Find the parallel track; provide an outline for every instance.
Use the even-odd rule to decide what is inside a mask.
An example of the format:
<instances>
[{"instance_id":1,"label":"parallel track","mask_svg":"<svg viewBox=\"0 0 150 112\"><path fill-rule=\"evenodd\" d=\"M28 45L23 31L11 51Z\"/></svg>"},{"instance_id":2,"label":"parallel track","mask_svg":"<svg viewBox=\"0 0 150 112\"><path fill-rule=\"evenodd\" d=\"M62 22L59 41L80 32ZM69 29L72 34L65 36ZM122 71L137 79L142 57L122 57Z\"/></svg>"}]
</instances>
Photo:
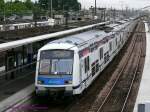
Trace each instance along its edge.
<instances>
[{"instance_id":1,"label":"parallel track","mask_svg":"<svg viewBox=\"0 0 150 112\"><path fill-rule=\"evenodd\" d=\"M118 76L116 79L115 83L113 85L105 98L102 102L97 111L95 112L124 112L129 97L133 86L136 75L138 73L139 65L141 59L142 51L142 45L143 47L141 40L142 38L139 37L138 34L137 35L138 37L135 37L132 47L132 50L131 48L130 53L126 59L126 60L123 67ZM126 84L124 85L123 81L126 80L125 77L129 78L133 78L127 80L131 82L125 82L131 84ZM122 104L117 105L117 103L121 103L118 101L122 101L124 103ZM130 68L126 65L131 65ZM125 75L127 75L132 75L129 77ZM128 91L126 94L127 89ZM128 73L128 74L126 73L127 71ZM121 96L118 95L122 94L121 95ZM128 71L125 70L127 69ZM125 89L124 91L122 90ZM138 57L137 55L138 53ZM130 60L130 64L129 62ZM140 45L139 43L140 42ZM131 73L132 72L134 73ZM121 90L123 91L120 91ZM113 104L114 103L116 104Z\"/></svg>"}]
</instances>

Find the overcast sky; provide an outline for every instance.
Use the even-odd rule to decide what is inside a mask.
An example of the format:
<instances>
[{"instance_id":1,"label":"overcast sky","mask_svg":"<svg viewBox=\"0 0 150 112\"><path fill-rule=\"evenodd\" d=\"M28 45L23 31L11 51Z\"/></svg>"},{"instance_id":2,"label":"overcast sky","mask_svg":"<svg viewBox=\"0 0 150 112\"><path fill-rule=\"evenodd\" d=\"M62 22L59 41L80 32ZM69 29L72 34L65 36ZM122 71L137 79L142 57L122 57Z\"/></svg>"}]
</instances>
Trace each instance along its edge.
<instances>
[{"instance_id":1,"label":"overcast sky","mask_svg":"<svg viewBox=\"0 0 150 112\"><path fill-rule=\"evenodd\" d=\"M110 8L110 7L122 9L123 8L125 9L126 7L131 8L135 8L137 9L142 8L146 6L150 5L150 0L97 0L97 7L103 7ZM95 0L77 0L82 4L82 8L88 8L92 6L94 6ZM39 1L37 0L31 0L34 1ZM8 1L10 0L5 0ZM23 1L25 0L21 0Z\"/></svg>"},{"instance_id":2,"label":"overcast sky","mask_svg":"<svg viewBox=\"0 0 150 112\"><path fill-rule=\"evenodd\" d=\"M97 0L97 7L107 7L107 8L112 6L114 8L121 8L122 10L122 6L124 8L128 7L131 8L136 8L137 9L138 8L142 8L146 6L150 5L150 0ZM83 3L82 7L89 8L87 7L94 6L95 0L78 0L82 5Z\"/></svg>"}]
</instances>

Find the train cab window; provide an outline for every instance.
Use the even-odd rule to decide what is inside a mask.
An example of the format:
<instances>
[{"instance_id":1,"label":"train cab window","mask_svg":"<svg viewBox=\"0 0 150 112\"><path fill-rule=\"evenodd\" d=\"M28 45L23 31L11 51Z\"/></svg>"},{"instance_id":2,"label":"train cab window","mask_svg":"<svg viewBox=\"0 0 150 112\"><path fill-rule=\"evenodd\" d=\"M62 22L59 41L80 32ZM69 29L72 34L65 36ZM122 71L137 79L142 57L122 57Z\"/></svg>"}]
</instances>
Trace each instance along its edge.
<instances>
[{"instance_id":1,"label":"train cab window","mask_svg":"<svg viewBox=\"0 0 150 112\"><path fill-rule=\"evenodd\" d=\"M112 42L110 42L109 45L109 51L112 51Z\"/></svg>"},{"instance_id":2,"label":"train cab window","mask_svg":"<svg viewBox=\"0 0 150 112\"><path fill-rule=\"evenodd\" d=\"M103 48L100 48L100 52L99 50L100 54L100 60L103 59Z\"/></svg>"},{"instance_id":3,"label":"train cab window","mask_svg":"<svg viewBox=\"0 0 150 112\"><path fill-rule=\"evenodd\" d=\"M50 66L50 61L48 59L44 59L40 61L40 69L39 70L40 74L43 74L48 75L50 70L49 64Z\"/></svg>"},{"instance_id":4,"label":"train cab window","mask_svg":"<svg viewBox=\"0 0 150 112\"><path fill-rule=\"evenodd\" d=\"M41 51L40 55L39 74L42 75L58 75L56 76L63 75L72 75L73 69L73 59L74 53L73 51L65 50L49 50L45 51Z\"/></svg>"},{"instance_id":5,"label":"train cab window","mask_svg":"<svg viewBox=\"0 0 150 112\"><path fill-rule=\"evenodd\" d=\"M84 59L84 61L85 73L87 73L88 72L90 68L89 67L89 55L88 57Z\"/></svg>"}]
</instances>

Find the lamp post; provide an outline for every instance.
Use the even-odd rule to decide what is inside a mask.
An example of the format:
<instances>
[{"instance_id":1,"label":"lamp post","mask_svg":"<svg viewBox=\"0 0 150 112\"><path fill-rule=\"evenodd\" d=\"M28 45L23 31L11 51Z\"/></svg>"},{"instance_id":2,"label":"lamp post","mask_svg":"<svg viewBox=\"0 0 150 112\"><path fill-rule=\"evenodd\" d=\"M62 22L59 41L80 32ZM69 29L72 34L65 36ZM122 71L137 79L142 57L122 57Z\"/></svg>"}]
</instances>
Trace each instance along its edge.
<instances>
[{"instance_id":1,"label":"lamp post","mask_svg":"<svg viewBox=\"0 0 150 112\"><path fill-rule=\"evenodd\" d=\"M69 12L69 6L67 5L65 5L64 8L65 9L64 14L65 20L65 24L66 30L68 27L68 19L69 15L68 10Z\"/></svg>"},{"instance_id":2,"label":"lamp post","mask_svg":"<svg viewBox=\"0 0 150 112\"><path fill-rule=\"evenodd\" d=\"M94 19L94 8L95 7L91 6L91 11L92 19Z\"/></svg>"},{"instance_id":3,"label":"lamp post","mask_svg":"<svg viewBox=\"0 0 150 112\"><path fill-rule=\"evenodd\" d=\"M6 12L5 1L4 3L3 12L3 16L4 26L4 30L7 30L5 29L6 21Z\"/></svg>"},{"instance_id":4,"label":"lamp post","mask_svg":"<svg viewBox=\"0 0 150 112\"><path fill-rule=\"evenodd\" d=\"M53 9L53 5L51 4L53 4L53 0L50 0L50 11L51 9L50 14L51 18L53 18L53 12L52 14Z\"/></svg>"},{"instance_id":5,"label":"lamp post","mask_svg":"<svg viewBox=\"0 0 150 112\"><path fill-rule=\"evenodd\" d=\"M52 6L53 2L52 0L48 0L48 13L50 10L50 16L52 19L53 13L52 12L53 8L53 4Z\"/></svg>"},{"instance_id":6,"label":"lamp post","mask_svg":"<svg viewBox=\"0 0 150 112\"><path fill-rule=\"evenodd\" d=\"M97 1L95 0L95 17L97 14Z\"/></svg>"}]
</instances>

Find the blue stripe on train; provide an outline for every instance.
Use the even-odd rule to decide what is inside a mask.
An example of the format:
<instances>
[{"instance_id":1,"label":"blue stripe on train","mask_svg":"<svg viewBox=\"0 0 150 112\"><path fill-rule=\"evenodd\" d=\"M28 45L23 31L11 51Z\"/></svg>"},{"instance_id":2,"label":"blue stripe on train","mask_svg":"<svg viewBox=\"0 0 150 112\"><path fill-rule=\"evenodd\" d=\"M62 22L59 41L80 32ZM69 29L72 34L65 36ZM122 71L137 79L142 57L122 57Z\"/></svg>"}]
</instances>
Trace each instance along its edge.
<instances>
[{"instance_id":1,"label":"blue stripe on train","mask_svg":"<svg viewBox=\"0 0 150 112\"><path fill-rule=\"evenodd\" d=\"M41 84L48 85L65 85L66 80L67 81L71 81L72 80L72 76L66 76L59 78L50 78L39 76L38 79L38 81L42 81L43 83Z\"/></svg>"}]
</instances>

